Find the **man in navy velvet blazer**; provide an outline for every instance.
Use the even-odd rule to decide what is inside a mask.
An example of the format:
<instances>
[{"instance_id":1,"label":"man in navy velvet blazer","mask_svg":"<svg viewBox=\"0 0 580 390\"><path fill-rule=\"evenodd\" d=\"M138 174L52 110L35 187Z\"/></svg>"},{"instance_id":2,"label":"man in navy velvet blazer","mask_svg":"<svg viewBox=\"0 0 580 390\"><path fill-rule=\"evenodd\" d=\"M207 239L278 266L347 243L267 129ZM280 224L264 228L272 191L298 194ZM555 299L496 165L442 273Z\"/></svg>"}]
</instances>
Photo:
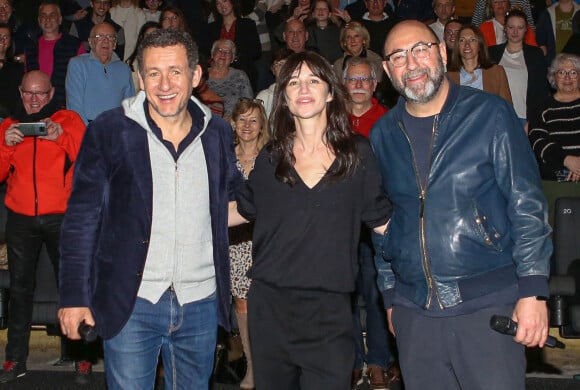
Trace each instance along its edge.
<instances>
[{"instance_id":1,"label":"man in navy velvet blazer","mask_svg":"<svg viewBox=\"0 0 580 390\"><path fill-rule=\"evenodd\" d=\"M228 319L230 299L227 219L228 204L240 179L235 163L231 127L191 95L201 76L196 45L187 34L170 29L157 31L147 35L137 53L142 93L124 101L122 107L105 112L89 125L77 159L72 193L62 227L60 274L61 307L59 314L63 333L74 340L80 337L77 330L81 321L94 325L104 341L106 375L109 389L153 388L158 354L163 358L166 388L207 389L212 370L218 323L229 329Z\"/></svg>"}]
</instances>

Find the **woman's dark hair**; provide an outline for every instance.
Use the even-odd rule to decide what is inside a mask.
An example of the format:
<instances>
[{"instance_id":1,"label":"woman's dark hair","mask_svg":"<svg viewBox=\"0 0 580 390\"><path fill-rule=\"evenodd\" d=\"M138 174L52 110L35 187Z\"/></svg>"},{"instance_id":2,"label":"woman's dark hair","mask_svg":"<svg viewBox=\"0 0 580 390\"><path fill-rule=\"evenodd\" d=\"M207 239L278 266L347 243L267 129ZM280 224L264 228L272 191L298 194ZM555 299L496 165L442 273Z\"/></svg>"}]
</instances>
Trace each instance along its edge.
<instances>
[{"instance_id":1,"label":"woman's dark hair","mask_svg":"<svg viewBox=\"0 0 580 390\"><path fill-rule=\"evenodd\" d=\"M14 59L14 43L12 37L12 31L9 24L7 23L0 23L0 29L4 28L8 31L11 38L10 41L10 46L6 49L5 60L9 62L13 61Z\"/></svg>"},{"instance_id":2,"label":"woman's dark hair","mask_svg":"<svg viewBox=\"0 0 580 390\"><path fill-rule=\"evenodd\" d=\"M130 68L133 72L137 70L134 64L137 57L138 48L143 40L145 36L146 31L152 28L161 29L160 23L152 21L149 21L142 25L139 31L138 36L136 43L135 49L131 55L127 58L126 62Z\"/></svg>"},{"instance_id":3,"label":"woman's dark hair","mask_svg":"<svg viewBox=\"0 0 580 390\"><path fill-rule=\"evenodd\" d=\"M479 68L487 69L493 66L493 64L489 58L487 47L484 37L479 28L474 25L470 24L466 24L461 27L458 32L456 41L452 52L452 56L450 61L448 65L448 71L459 71L462 66L462 61L459 48L459 37L464 30L469 30L473 31L478 43L478 62Z\"/></svg>"},{"instance_id":4,"label":"woman's dark hair","mask_svg":"<svg viewBox=\"0 0 580 390\"><path fill-rule=\"evenodd\" d=\"M167 12L170 12L174 14L179 17L182 22L183 27L183 31L187 32L191 34L190 28L185 17L185 15L183 11L179 7L171 5L169 5L162 8L160 16L159 22L162 26L162 23L164 16Z\"/></svg>"},{"instance_id":5,"label":"woman's dark hair","mask_svg":"<svg viewBox=\"0 0 580 390\"><path fill-rule=\"evenodd\" d=\"M239 0L226 0L229 1L232 5L233 13L236 18L242 18L241 5ZM212 0L210 6L215 20L221 23L223 19L222 15L218 12L216 2L217 4L217 0Z\"/></svg>"},{"instance_id":6,"label":"woman's dark hair","mask_svg":"<svg viewBox=\"0 0 580 390\"><path fill-rule=\"evenodd\" d=\"M350 176L355 170L358 163L358 157L348 116L347 105L349 98L347 90L330 65L324 58L317 53L306 51L307 52L296 53L290 56L280 71L278 82L274 97L272 113L270 119L270 127L273 132L269 149L278 161L275 174L277 179L292 186L296 181L291 169L295 163L295 157L293 153L294 140L296 132L294 117L287 105L286 87L295 73L304 64L308 66L312 74L328 84L328 90L333 99L326 103L327 127L325 133L326 142L334 154L336 161L329 169L327 173L331 178L340 179Z\"/></svg>"},{"instance_id":7,"label":"woman's dark hair","mask_svg":"<svg viewBox=\"0 0 580 390\"><path fill-rule=\"evenodd\" d=\"M512 9L507 13L505 21L505 25L507 25L509 19L515 17L519 17L523 19L527 28L529 28L526 14L522 11L518 9Z\"/></svg>"},{"instance_id":8,"label":"woman's dark hair","mask_svg":"<svg viewBox=\"0 0 580 390\"><path fill-rule=\"evenodd\" d=\"M283 47L274 52L271 63L273 64L278 61L286 59L291 56L294 52L291 50L285 47Z\"/></svg>"}]
</instances>

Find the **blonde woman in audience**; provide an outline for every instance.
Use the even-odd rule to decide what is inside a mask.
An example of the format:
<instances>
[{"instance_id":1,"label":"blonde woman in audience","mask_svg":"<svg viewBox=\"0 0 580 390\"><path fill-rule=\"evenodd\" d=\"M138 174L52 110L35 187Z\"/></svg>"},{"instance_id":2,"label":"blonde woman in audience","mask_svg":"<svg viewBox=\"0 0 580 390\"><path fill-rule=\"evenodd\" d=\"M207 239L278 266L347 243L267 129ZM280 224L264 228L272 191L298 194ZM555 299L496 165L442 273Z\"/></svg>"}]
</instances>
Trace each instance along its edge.
<instances>
[{"instance_id":1,"label":"blonde woman in audience","mask_svg":"<svg viewBox=\"0 0 580 390\"><path fill-rule=\"evenodd\" d=\"M345 25L341 31L340 38L340 42L344 52L344 56L334 61L333 69L341 80L345 66L345 62L351 57L366 57L371 63L377 75L377 81L380 82L383 76L382 57L368 48L371 40L369 33L362 23L355 21L351 21Z\"/></svg>"},{"instance_id":2,"label":"blonde woman in audience","mask_svg":"<svg viewBox=\"0 0 580 390\"><path fill-rule=\"evenodd\" d=\"M229 229L229 240L231 292L234 299L236 317L247 365L246 373L240 384L240 389L245 390L254 389L253 367L248 327L247 313L248 307L247 294L250 287L251 281L246 274L252 264L252 241L253 224L243 224ZM236 158L236 166L246 180L253 169L258 153L268 140L268 122L264 108L261 102L256 99L241 98L235 106L232 116L232 126L234 130L234 139Z\"/></svg>"},{"instance_id":3,"label":"blonde woman in audience","mask_svg":"<svg viewBox=\"0 0 580 390\"><path fill-rule=\"evenodd\" d=\"M123 28L125 37L125 48L123 58L122 60L127 59L133 52L135 50L140 28L146 21L146 17L144 11L139 6L139 0L112 0L112 6L109 12L113 21Z\"/></svg>"}]
</instances>

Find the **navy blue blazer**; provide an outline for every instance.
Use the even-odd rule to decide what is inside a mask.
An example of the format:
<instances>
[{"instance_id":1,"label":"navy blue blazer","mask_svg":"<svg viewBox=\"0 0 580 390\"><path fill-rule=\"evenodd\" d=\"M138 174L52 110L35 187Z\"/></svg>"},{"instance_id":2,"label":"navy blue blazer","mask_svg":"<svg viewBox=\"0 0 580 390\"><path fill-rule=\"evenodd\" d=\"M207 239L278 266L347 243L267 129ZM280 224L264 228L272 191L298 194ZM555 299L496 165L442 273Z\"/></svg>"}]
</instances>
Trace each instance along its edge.
<instances>
[{"instance_id":1,"label":"navy blue blazer","mask_svg":"<svg viewBox=\"0 0 580 390\"><path fill-rule=\"evenodd\" d=\"M61 230L60 285L60 307L89 307L95 317L97 333L105 339L115 336L126 323L133 309L145 264L151 229L153 189L149 150L146 131L136 122L126 116L122 108L116 108L102 114L88 125L75 165L72 192ZM242 180L236 168L231 126L214 115L209 121L208 128L201 136L208 171L211 221L213 237L219 324L229 330L230 296L228 238L228 201L234 199L234 191Z\"/></svg>"}]
</instances>

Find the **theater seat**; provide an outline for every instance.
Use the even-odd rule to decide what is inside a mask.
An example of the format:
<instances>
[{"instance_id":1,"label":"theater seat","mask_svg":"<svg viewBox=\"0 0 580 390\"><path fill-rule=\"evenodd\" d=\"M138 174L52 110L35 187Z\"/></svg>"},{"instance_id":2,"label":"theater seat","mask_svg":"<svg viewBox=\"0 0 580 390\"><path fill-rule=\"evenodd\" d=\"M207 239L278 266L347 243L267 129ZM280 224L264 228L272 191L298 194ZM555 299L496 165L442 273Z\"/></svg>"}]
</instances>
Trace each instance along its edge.
<instances>
[{"instance_id":1,"label":"theater seat","mask_svg":"<svg viewBox=\"0 0 580 390\"><path fill-rule=\"evenodd\" d=\"M560 336L564 338L580 338L580 197L562 197L555 200L553 231L554 252L551 266L550 289L551 297L550 301L551 311L550 325L559 328Z\"/></svg>"}]
</instances>

